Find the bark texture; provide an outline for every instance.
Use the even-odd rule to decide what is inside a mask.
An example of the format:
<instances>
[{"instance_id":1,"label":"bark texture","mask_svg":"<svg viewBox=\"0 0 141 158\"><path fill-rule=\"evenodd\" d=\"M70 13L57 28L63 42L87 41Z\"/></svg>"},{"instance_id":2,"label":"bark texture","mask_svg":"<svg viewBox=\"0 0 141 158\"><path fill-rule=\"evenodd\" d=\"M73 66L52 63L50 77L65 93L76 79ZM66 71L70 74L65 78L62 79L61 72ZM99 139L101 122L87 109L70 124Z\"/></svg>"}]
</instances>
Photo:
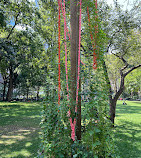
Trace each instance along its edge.
<instances>
[{"instance_id":1,"label":"bark texture","mask_svg":"<svg viewBox=\"0 0 141 158\"><path fill-rule=\"evenodd\" d=\"M76 89L77 77L78 59L78 50L79 32L79 10L78 5L77 5L79 1L77 0L70 0L70 16L71 34L71 42L70 40L71 48L71 104L72 102L71 109L72 118L76 117L77 116L76 133L77 139L80 140L81 138L81 99L79 95L79 97L78 106L77 104L78 110L77 114L75 114L76 96Z\"/></svg>"},{"instance_id":2,"label":"bark texture","mask_svg":"<svg viewBox=\"0 0 141 158\"><path fill-rule=\"evenodd\" d=\"M40 87L38 85L37 90L37 95L36 98L38 102L39 99L39 93Z\"/></svg>"},{"instance_id":3,"label":"bark texture","mask_svg":"<svg viewBox=\"0 0 141 158\"><path fill-rule=\"evenodd\" d=\"M6 101L10 101L13 93L13 70L11 65L10 64L9 73L10 71L9 77L8 90L6 98Z\"/></svg>"},{"instance_id":4,"label":"bark texture","mask_svg":"<svg viewBox=\"0 0 141 158\"><path fill-rule=\"evenodd\" d=\"M3 87L4 85L3 90L3 101L5 101L6 88L7 83L8 82L4 80L4 82Z\"/></svg>"}]
</instances>

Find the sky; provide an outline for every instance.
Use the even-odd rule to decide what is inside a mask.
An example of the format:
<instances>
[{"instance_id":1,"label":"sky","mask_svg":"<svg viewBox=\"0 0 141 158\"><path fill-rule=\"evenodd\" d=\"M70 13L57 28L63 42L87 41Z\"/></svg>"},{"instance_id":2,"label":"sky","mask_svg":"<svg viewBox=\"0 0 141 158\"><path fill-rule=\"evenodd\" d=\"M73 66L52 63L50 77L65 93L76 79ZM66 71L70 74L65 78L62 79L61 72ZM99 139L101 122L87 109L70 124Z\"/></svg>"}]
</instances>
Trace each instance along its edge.
<instances>
[{"instance_id":1,"label":"sky","mask_svg":"<svg viewBox=\"0 0 141 158\"><path fill-rule=\"evenodd\" d=\"M127 9L131 9L132 4L133 6L133 1L135 1L135 0L116 0L120 3L119 4L123 5L123 9L126 10ZM109 4L113 5L113 0L106 0L108 3ZM35 2L38 7L38 0L28 0L31 1ZM140 1L141 0L137 0L136 1Z\"/></svg>"},{"instance_id":2,"label":"sky","mask_svg":"<svg viewBox=\"0 0 141 158\"><path fill-rule=\"evenodd\" d=\"M16 28L18 30L25 30L27 28L20 26L22 25L16 25L15 29ZM37 7L38 7L38 0L29 0L29 2L35 2ZM14 21L12 19L10 23L12 25L14 25Z\"/></svg>"},{"instance_id":3,"label":"sky","mask_svg":"<svg viewBox=\"0 0 141 158\"><path fill-rule=\"evenodd\" d=\"M123 5L123 10L129 9L130 11L132 4L133 6L133 1L136 1L134 0L117 0L120 5ZM109 5L113 5L113 3L114 5L113 0L106 0ZM28 0L31 2L35 2L37 7L38 7L38 0ZM19 30L23 30L25 28L23 28L19 25L18 25L15 27ZM14 23L15 22L11 21L11 24L14 25ZM140 0L135 0L138 1Z\"/></svg>"},{"instance_id":4,"label":"sky","mask_svg":"<svg viewBox=\"0 0 141 158\"><path fill-rule=\"evenodd\" d=\"M132 7L135 0L122 0L117 0L117 2L121 5L123 5L123 10L129 9L129 11ZM109 4L113 5L113 3L114 5L113 0L106 0L108 4ZM139 2L141 0L136 0L137 1Z\"/></svg>"},{"instance_id":5,"label":"sky","mask_svg":"<svg viewBox=\"0 0 141 158\"><path fill-rule=\"evenodd\" d=\"M31 2L35 2L38 7L38 0L28 0Z\"/></svg>"}]
</instances>

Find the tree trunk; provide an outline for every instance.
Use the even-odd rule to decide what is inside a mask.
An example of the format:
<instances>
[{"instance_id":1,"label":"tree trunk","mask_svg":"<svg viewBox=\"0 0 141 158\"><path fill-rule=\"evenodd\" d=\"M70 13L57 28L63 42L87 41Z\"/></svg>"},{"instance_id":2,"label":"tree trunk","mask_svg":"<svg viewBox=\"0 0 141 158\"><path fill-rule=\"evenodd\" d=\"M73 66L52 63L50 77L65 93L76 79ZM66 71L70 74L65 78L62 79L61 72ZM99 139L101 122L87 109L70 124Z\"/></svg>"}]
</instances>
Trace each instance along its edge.
<instances>
[{"instance_id":1,"label":"tree trunk","mask_svg":"<svg viewBox=\"0 0 141 158\"><path fill-rule=\"evenodd\" d=\"M140 99L141 97L141 90L138 90L138 99Z\"/></svg>"},{"instance_id":2,"label":"tree trunk","mask_svg":"<svg viewBox=\"0 0 141 158\"><path fill-rule=\"evenodd\" d=\"M37 96L36 97L38 102L39 98L39 93L40 87L38 85L37 90Z\"/></svg>"},{"instance_id":3,"label":"tree trunk","mask_svg":"<svg viewBox=\"0 0 141 158\"><path fill-rule=\"evenodd\" d=\"M70 16L71 34L71 42L70 40L71 48L71 105L71 115L73 120L76 116L75 112L76 98L76 89L77 77L78 59L78 51L79 33L79 10L78 5L77 5L79 1L77 0L70 0ZM77 116L76 133L77 139L80 140L81 138L81 96L79 96L79 99L77 107Z\"/></svg>"},{"instance_id":4,"label":"tree trunk","mask_svg":"<svg viewBox=\"0 0 141 158\"><path fill-rule=\"evenodd\" d=\"M3 94L3 101L5 101L5 97L6 89L7 81L4 81Z\"/></svg>"},{"instance_id":5,"label":"tree trunk","mask_svg":"<svg viewBox=\"0 0 141 158\"><path fill-rule=\"evenodd\" d=\"M70 21L71 29L71 42L70 40L71 44L71 97L73 100L73 104L72 111L75 111L76 93L76 87L77 73L78 57L78 47L79 33L78 35L79 30L78 15L78 8L77 6L78 0L71 0L70 3L70 11L71 17Z\"/></svg>"},{"instance_id":6,"label":"tree trunk","mask_svg":"<svg viewBox=\"0 0 141 158\"><path fill-rule=\"evenodd\" d=\"M29 95L29 88L27 86L26 97L27 102L28 101Z\"/></svg>"},{"instance_id":7,"label":"tree trunk","mask_svg":"<svg viewBox=\"0 0 141 158\"><path fill-rule=\"evenodd\" d=\"M116 104L117 100L112 99L110 102L110 112L109 112L111 123L112 121L113 128L114 126L114 122L116 110Z\"/></svg>"},{"instance_id":8,"label":"tree trunk","mask_svg":"<svg viewBox=\"0 0 141 158\"><path fill-rule=\"evenodd\" d=\"M113 125L114 127L114 122L116 110L116 107L117 101L119 97L123 92L124 88L124 82L125 76L121 71L121 76L120 87L118 91L115 95L110 101L110 112L109 112L111 123L112 121Z\"/></svg>"},{"instance_id":9,"label":"tree trunk","mask_svg":"<svg viewBox=\"0 0 141 158\"><path fill-rule=\"evenodd\" d=\"M133 100L133 91L131 91L131 97Z\"/></svg>"},{"instance_id":10,"label":"tree trunk","mask_svg":"<svg viewBox=\"0 0 141 158\"><path fill-rule=\"evenodd\" d=\"M103 68L106 82L109 90L109 95L108 93L109 99L109 103L110 107L109 114L110 119L113 125L114 128L114 122L116 111L116 107L117 101L119 97L122 93L124 89L124 80L126 75L124 75L121 71L121 78L120 87L118 91L117 91L113 97L112 96L112 91L110 81L108 75L107 68L104 60L103 63Z\"/></svg>"},{"instance_id":11,"label":"tree trunk","mask_svg":"<svg viewBox=\"0 0 141 158\"><path fill-rule=\"evenodd\" d=\"M78 99L78 103L77 112L78 110L77 119L76 132L77 139L80 140L81 140L81 96L80 94ZM79 86L79 95L81 91L81 78L79 81L80 88Z\"/></svg>"},{"instance_id":12,"label":"tree trunk","mask_svg":"<svg viewBox=\"0 0 141 158\"><path fill-rule=\"evenodd\" d=\"M12 97L13 91L13 73L12 66L10 66L10 70L9 81L8 90L7 94L6 101L10 101Z\"/></svg>"},{"instance_id":13,"label":"tree trunk","mask_svg":"<svg viewBox=\"0 0 141 158\"><path fill-rule=\"evenodd\" d=\"M117 88L117 79L115 79L114 84L115 88L113 89L115 89L115 93L117 93L118 89Z\"/></svg>"}]
</instances>

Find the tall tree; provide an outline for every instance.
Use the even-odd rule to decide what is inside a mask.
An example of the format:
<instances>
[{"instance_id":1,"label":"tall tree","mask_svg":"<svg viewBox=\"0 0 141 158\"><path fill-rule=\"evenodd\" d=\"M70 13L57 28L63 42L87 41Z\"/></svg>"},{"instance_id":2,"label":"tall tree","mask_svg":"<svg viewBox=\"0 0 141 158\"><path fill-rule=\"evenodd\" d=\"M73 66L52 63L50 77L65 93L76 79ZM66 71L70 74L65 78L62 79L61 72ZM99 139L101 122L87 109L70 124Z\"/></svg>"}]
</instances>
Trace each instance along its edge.
<instances>
[{"instance_id":1,"label":"tall tree","mask_svg":"<svg viewBox=\"0 0 141 158\"><path fill-rule=\"evenodd\" d=\"M70 50L71 58L71 89L72 105L71 109L72 117L74 118L77 116L74 114L75 110L75 106L79 107L78 108L77 122L76 127L76 135L78 140L82 139L81 138L81 103L79 99L79 105L76 105L76 95L77 79L78 71L77 73L78 63L78 50L79 34L79 9L78 5L77 5L79 1L71 0L70 3L70 16L71 34L71 52Z\"/></svg>"},{"instance_id":2,"label":"tall tree","mask_svg":"<svg viewBox=\"0 0 141 158\"><path fill-rule=\"evenodd\" d=\"M39 48L41 44L40 41L38 47L36 42L33 42L36 33L32 30L36 27L35 26L34 22L38 16L34 16L36 11L37 14L35 4L31 3L27 0L24 0L20 1L2 1L0 2L1 6L0 10L5 8L7 12L1 12L2 17L5 17L6 24L5 28L3 24L1 35L0 48L2 53L0 55L1 66L4 67L2 64L7 63L7 67L5 72L7 71L9 75L6 76L6 73L4 74L5 78L3 94L3 98L4 98L5 92L6 82L8 82L8 86L7 99L9 101L12 95L14 81L15 81L17 77L17 73L15 73L16 68L18 67L20 63L22 63L25 57L23 53L20 53L25 51L28 55L26 56L31 56L29 55L30 53L33 58L33 51L35 51L37 47ZM18 33L19 29L17 32L16 30L18 27L22 28L23 32ZM30 40L31 44L27 43L24 41L25 39ZM26 37L25 35L27 30L28 34L29 32L30 37ZM1 61L5 59L5 63ZM20 35L21 36L23 37L21 39Z\"/></svg>"},{"instance_id":3,"label":"tall tree","mask_svg":"<svg viewBox=\"0 0 141 158\"><path fill-rule=\"evenodd\" d=\"M140 52L140 47L139 49L140 41L139 39L138 41L138 33L139 29L138 20L136 20L136 16L138 15L130 14L129 15L128 11L125 11L125 12L120 9L120 7L116 7L115 12L116 10L115 15L116 15L114 21L111 21L112 25L116 28L113 29L113 33L111 37L109 35L109 43L107 47L107 53L109 52L121 61L121 66L123 66L119 68L120 80L120 85L116 93L114 94L112 94L112 90L110 80L108 74L107 67L104 61L103 63L103 67L105 71L105 75L108 87L109 87L109 92L110 112L110 119L114 125L114 121L116 109L116 104L119 97L122 93L124 89L124 87L125 77L131 72L141 66L141 65L137 58L136 57ZM128 59L132 57L135 56L136 60L135 60L131 62L131 61ZM137 31L133 32L133 29L135 30Z\"/></svg>"}]
</instances>

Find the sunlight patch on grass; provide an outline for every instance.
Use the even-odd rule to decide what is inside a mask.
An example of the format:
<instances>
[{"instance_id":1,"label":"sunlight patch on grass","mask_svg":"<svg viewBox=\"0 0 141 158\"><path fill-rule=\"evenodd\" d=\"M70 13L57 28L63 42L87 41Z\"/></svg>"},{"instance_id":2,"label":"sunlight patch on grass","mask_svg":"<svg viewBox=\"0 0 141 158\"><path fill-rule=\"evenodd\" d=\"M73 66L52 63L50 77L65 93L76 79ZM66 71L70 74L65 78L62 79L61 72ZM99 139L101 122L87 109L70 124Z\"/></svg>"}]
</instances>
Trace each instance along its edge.
<instances>
[{"instance_id":1,"label":"sunlight patch on grass","mask_svg":"<svg viewBox=\"0 0 141 158\"><path fill-rule=\"evenodd\" d=\"M16 140L10 140L12 139L8 140L3 140L5 141L1 140L0 139L0 144L9 145L16 143Z\"/></svg>"},{"instance_id":2,"label":"sunlight patch on grass","mask_svg":"<svg viewBox=\"0 0 141 158\"><path fill-rule=\"evenodd\" d=\"M30 130L22 129L23 130L19 129L21 130L16 131L21 133L18 134L21 135L21 134L24 135L29 135L32 131L36 131L34 130Z\"/></svg>"},{"instance_id":3,"label":"sunlight patch on grass","mask_svg":"<svg viewBox=\"0 0 141 158\"><path fill-rule=\"evenodd\" d=\"M0 158L25 158L29 157L33 158L37 156L37 152L39 148L40 141L39 137L40 127L39 125L40 121L40 115L41 107L39 103L33 102L28 103L24 102L15 102L11 103L7 102L0 102L0 120L1 118L0 125Z\"/></svg>"},{"instance_id":4,"label":"sunlight patch on grass","mask_svg":"<svg viewBox=\"0 0 141 158\"><path fill-rule=\"evenodd\" d=\"M1 138L12 139L16 139L21 140L25 138L26 137L19 135L21 136L15 135L17 136L14 135L10 136L6 135L2 135Z\"/></svg>"},{"instance_id":5,"label":"sunlight patch on grass","mask_svg":"<svg viewBox=\"0 0 141 158\"><path fill-rule=\"evenodd\" d=\"M2 154L3 158L9 158L20 157L18 158L25 156L23 157L28 157L32 154L29 152L27 151L29 150L23 149L20 151L16 151L12 152L9 154L4 154L3 155Z\"/></svg>"},{"instance_id":6,"label":"sunlight patch on grass","mask_svg":"<svg viewBox=\"0 0 141 158\"><path fill-rule=\"evenodd\" d=\"M33 116L30 116L30 118L39 118L40 116L41 115L37 115Z\"/></svg>"},{"instance_id":7,"label":"sunlight patch on grass","mask_svg":"<svg viewBox=\"0 0 141 158\"><path fill-rule=\"evenodd\" d=\"M24 145L27 147L31 146L33 144L30 142L28 142Z\"/></svg>"}]
</instances>

